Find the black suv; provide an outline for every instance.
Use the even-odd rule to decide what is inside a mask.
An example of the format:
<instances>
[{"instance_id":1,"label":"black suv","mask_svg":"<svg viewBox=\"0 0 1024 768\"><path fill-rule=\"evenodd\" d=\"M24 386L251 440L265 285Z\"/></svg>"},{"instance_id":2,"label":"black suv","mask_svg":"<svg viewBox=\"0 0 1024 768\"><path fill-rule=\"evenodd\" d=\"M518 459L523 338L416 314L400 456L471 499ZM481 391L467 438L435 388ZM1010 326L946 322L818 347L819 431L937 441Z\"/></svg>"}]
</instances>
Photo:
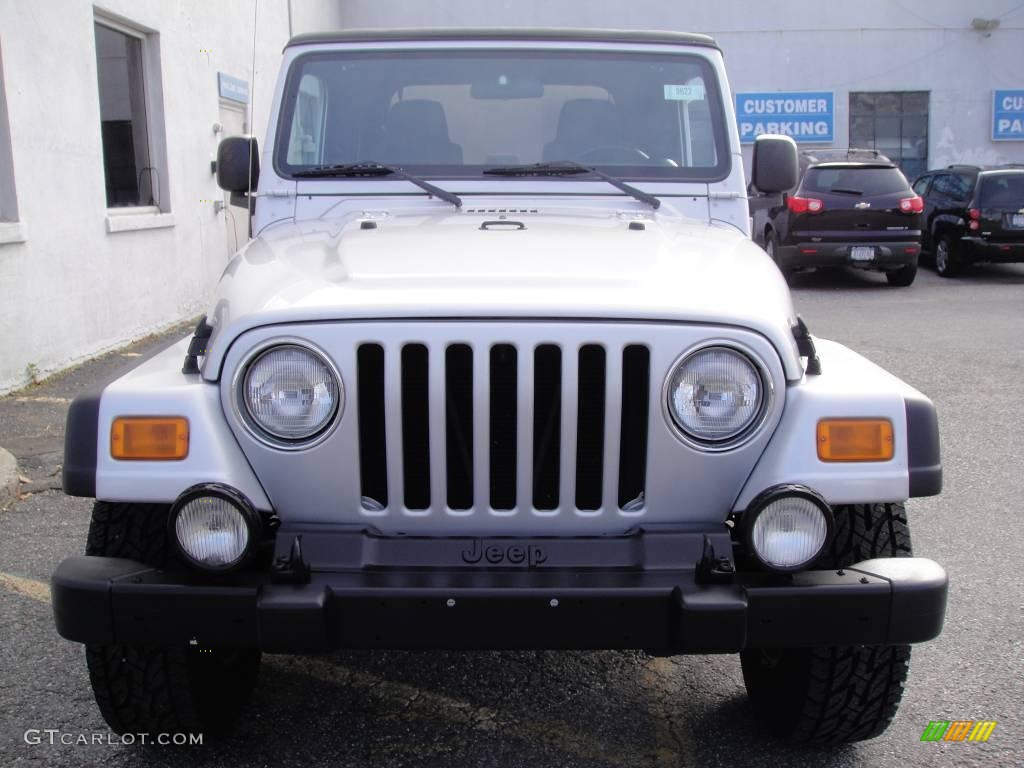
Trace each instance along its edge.
<instances>
[{"instance_id":1,"label":"black suv","mask_svg":"<svg viewBox=\"0 0 1024 768\"><path fill-rule=\"evenodd\" d=\"M767 206L752 204L754 237L785 273L809 267L847 266L884 272L891 286L908 286L914 281L920 251L922 199L914 193L900 169L886 157L874 150L844 149L801 152L800 176L796 188Z\"/></svg>"},{"instance_id":2,"label":"black suv","mask_svg":"<svg viewBox=\"0 0 1024 768\"><path fill-rule=\"evenodd\" d=\"M979 262L1024 262L1024 165L987 167L968 165L952 165L945 169L929 171L916 179L912 188L925 200L923 248L934 255L937 274L946 277L957 275L968 264Z\"/></svg>"}]
</instances>

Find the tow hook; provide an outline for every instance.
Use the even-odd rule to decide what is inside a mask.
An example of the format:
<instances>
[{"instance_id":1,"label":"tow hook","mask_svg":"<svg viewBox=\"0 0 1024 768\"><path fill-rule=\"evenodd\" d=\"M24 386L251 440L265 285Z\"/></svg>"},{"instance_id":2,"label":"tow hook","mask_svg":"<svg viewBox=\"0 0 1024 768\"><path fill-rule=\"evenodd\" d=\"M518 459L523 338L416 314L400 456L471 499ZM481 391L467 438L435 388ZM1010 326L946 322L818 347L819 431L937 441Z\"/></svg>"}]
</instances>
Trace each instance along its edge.
<instances>
[{"instance_id":1,"label":"tow hook","mask_svg":"<svg viewBox=\"0 0 1024 768\"><path fill-rule=\"evenodd\" d=\"M731 583L735 574L735 567L729 558L724 556L717 557L709 536L704 536L703 551L701 560L696 569L695 579L698 584L710 584Z\"/></svg>"},{"instance_id":2,"label":"tow hook","mask_svg":"<svg viewBox=\"0 0 1024 768\"><path fill-rule=\"evenodd\" d=\"M271 570L271 578L273 583L286 584L308 584L310 580L310 566L304 559L301 546L301 535L297 535L292 539L289 555L281 555L274 560Z\"/></svg>"}]
</instances>

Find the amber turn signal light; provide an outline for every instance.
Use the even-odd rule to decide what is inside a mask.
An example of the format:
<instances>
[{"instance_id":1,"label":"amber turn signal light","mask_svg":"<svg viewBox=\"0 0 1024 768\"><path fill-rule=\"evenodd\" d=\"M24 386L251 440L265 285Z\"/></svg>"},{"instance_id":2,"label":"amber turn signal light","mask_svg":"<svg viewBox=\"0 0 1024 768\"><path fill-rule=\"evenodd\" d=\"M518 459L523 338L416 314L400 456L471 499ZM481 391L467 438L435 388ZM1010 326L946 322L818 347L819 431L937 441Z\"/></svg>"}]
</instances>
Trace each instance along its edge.
<instances>
[{"instance_id":1,"label":"amber turn signal light","mask_svg":"<svg viewBox=\"0 0 1024 768\"><path fill-rule=\"evenodd\" d=\"M114 420L111 430L110 451L112 458L124 460L179 460L187 457L189 448L188 420L183 417L119 417Z\"/></svg>"},{"instance_id":2,"label":"amber turn signal light","mask_svg":"<svg viewBox=\"0 0 1024 768\"><path fill-rule=\"evenodd\" d=\"M885 461L892 460L894 453L893 427L888 419L823 419L817 423L817 455L820 460L831 462Z\"/></svg>"}]
</instances>

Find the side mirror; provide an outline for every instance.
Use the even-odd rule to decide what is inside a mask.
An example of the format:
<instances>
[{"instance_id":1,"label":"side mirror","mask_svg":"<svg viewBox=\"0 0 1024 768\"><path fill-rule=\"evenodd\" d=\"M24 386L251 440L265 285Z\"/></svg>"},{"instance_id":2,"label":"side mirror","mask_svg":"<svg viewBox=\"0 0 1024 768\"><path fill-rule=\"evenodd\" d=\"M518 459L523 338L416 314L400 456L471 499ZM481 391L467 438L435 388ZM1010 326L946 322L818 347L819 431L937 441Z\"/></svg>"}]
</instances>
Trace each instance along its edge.
<instances>
[{"instance_id":1,"label":"side mirror","mask_svg":"<svg viewBox=\"0 0 1024 768\"><path fill-rule=\"evenodd\" d=\"M217 183L224 190L232 193L243 194L248 192L250 187L250 169L251 171L251 185L254 190L257 186L259 174L258 142L254 137L232 136L222 140L218 147L216 167Z\"/></svg>"},{"instance_id":2,"label":"side mirror","mask_svg":"<svg viewBox=\"0 0 1024 768\"><path fill-rule=\"evenodd\" d=\"M797 146L794 140L788 136L764 134L756 137L753 154L753 184L761 193L777 193L791 190L797 185L799 164Z\"/></svg>"}]
</instances>

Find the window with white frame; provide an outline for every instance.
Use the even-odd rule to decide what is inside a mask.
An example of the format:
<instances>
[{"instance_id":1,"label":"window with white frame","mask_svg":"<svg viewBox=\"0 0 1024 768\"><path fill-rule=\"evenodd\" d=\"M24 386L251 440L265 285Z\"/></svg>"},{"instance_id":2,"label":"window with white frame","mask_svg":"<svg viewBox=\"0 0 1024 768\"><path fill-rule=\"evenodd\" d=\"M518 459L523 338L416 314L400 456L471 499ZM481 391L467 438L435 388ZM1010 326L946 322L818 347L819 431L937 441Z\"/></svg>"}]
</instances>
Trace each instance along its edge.
<instances>
[{"instance_id":1,"label":"window with white frame","mask_svg":"<svg viewBox=\"0 0 1024 768\"><path fill-rule=\"evenodd\" d=\"M8 113L2 55L2 48L0 48L0 222L17 222L19 218L14 182L13 156Z\"/></svg>"},{"instance_id":2,"label":"window with white frame","mask_svg":"<svg viewBox=\"0 0 1024 768\"><path fill-rule=\"evenodd\" d=\"M159 60L155 48L155 35L135 30L119 22L98 17L95 21L95 34L102 142L107 208L148 206L166 210L166 184L160 108Z\"/></svg>"}]
</instances>

